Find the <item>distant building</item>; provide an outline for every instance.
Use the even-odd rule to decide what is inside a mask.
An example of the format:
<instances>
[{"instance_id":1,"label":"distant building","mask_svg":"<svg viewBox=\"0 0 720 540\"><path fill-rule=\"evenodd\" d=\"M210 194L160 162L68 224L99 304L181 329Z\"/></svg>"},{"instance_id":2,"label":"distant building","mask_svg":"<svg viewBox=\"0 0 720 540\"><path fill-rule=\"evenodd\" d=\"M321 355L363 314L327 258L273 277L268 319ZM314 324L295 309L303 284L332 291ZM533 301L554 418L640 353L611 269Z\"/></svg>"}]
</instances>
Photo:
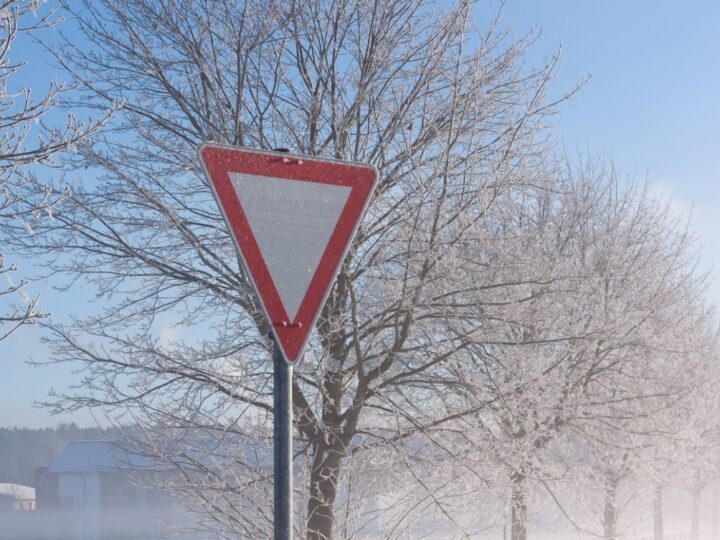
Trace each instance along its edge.
<instances>
[{"instance_id":1,"label":"distant building","mask_svg":"<svg viewBox=\"0 0 720 540\"><path fill-rule=\"evenodd\" d=\"M36 505L35 489L28 486L12 483L0 483L0 512L23 511L30 511L35 509Z\"/></svg>"},{"instance_id":2,"label":"distant building","mask_svg":"<svg viewBox=\"0 0 720 540\"><path fill-rule=\"evenodd\" d=\"M74 540L164 538L165 520L171 520L172 509L164 497L157 491L144 487L132 479L149 472L150 461L130 451L119 441L78 441L70 443L52 463L45 474L51 486L56 478L57 495L43 493L49 502L55 499L57 508L59 537Z\"/></svg>"},{"instance_id":3,"label":"distant building","mask_svg":"<svg viewBox=\"0 0 720 540\"><path fill-rule=\"evenodd\" d=\"M69 444L48 467L38 467L36 471L35 488L16 484L0 484L0 540L159 540L170 538L188 540L206 540L211 537L207 533L185 532L198 530L194 515L171 505L170 494L156 487L174 473L170 468L158 469L151 460L132 451L127 443L120 441L77 441Z\"/></svg>"},{"instance_id":4,"label":"distant building","mask_svg":"<svg viewBox=\"0 0 720 540\"><path fill-rule=\"evenodd\" d=\"M119 509L146 508L148 504L148 495L146 490L131 483L129 475L134 472L141 472L151 466L148 460L123 449L122 443L114 441L80 441L70 443L58 457L54 460L49 468L48 473L57 477L58 504L64 508L103 509ZM151 502L157 503L157 499L151 498Z\"/></svg>"}]
</instances>

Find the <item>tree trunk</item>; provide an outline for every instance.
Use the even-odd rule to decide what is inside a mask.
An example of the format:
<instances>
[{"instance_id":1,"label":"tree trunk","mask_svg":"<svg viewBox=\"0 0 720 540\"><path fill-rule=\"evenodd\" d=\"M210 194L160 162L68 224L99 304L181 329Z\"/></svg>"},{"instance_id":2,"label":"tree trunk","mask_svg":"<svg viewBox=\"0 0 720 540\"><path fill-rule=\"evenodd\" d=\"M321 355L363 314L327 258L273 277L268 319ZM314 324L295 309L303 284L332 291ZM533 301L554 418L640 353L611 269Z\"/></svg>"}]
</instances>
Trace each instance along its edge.
<instances>
[{"instance_id":1,"label":"tree trunk","mask_svg":"<svg viewBox=\"0 0 720 540\"><path fill-rule=\"evenodd\" d=\"M313 458L312 468L310 472L310 485L308 505L307 534L307 540L331 540L335 523L334 508L337 492L339 472L341 457L337 451L319 450Z\"/></svg>"},{"instance_id":2,"label":"tree trunk","mask_svg":"<svg viewBox=\"0 0 720 540\"><path fill-rule=\"evenodd\" d=\"M512 484L511 501L511 525L510 540L527 540L527 501L525 487L526 489L525 479L524 475L518 472L514 472L511 477Z\"/></svg>"},{"instance_id":3,"label":"tree trunk","mask_svg":"<svg viewBox=\"0 0 720 540\"><path fill-rule=\"evenodd\" d=\"M604 533L603 539L607 540L616 540L617 516L617 506L616 502L617 482L613 479L609 479L605 488L605 501L603 521Z\"/></svg>"},{"instance_id":4,"label":"tree trunk","mask_svg":"<svg viewBox=\"0 0 720 540\"><path fill-rule=\"evenodd\" d=\"M658 485L654 488L653 495L653 540L663 540L664 536L663 502L662 495L662 487Z\"/></svg>"}]
</instances>

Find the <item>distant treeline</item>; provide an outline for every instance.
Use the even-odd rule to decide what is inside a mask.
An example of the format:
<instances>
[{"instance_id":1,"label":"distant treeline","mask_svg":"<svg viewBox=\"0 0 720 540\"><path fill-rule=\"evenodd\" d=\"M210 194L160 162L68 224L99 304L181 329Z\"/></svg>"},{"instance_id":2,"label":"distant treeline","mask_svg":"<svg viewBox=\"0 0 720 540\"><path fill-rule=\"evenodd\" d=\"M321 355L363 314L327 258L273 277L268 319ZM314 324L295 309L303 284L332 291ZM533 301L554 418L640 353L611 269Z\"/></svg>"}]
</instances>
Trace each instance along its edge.
<instances>
[{"instance_id":1,"label":"distant treeline","mask_svg":"<svg viewBox=\"0 0 720 540\"><path fill-rule=\"evenodd\" d=\"M69 442L79 440L95 440L112 438L117 434L111 430L95 428L81 428L73 423L67 424L62 423L55 428L34 429L24 428L0 428L0 483L16 483L35 487L35 468L49 465L62 451Z\"/></svg>"}]
</instances>

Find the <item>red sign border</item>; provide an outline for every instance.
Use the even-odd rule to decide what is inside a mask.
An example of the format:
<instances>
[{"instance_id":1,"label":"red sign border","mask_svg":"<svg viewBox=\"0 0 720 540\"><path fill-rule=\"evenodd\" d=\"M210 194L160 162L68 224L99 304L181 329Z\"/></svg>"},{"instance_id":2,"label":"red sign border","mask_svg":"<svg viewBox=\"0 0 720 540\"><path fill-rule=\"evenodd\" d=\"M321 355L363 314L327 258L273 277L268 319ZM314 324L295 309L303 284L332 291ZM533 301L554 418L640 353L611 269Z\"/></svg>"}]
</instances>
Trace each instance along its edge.
<instances>
[{"instance_id":1,"label":"red sign border","mask_svg":"<svg viewBox=\"0 0 720 540\"><path fill-rule=\"evenodd\" d=\"M233 238L236 248L269 323L272 327L285 359L291 366L298 363L343 261L371 199L378 180L378 172L374 165L209 143L204 143L197 150L210 185ZM229 177L230 172L351 187L351 191L297 313L295 320L290 322Z\"/></svg>"}]
</instances>

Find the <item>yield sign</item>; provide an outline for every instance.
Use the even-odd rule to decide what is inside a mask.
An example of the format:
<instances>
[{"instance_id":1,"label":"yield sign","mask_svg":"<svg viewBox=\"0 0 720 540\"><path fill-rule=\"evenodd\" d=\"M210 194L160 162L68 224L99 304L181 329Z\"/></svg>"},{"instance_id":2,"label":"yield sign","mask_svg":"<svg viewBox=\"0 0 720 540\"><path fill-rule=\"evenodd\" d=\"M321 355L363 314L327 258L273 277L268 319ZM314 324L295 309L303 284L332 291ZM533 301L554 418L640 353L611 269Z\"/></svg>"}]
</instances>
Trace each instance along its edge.
<instances>
[{"instance_id":1,"label":"yield sign","mask_svg":"<svg viewBox=\"0 0 720 540\"><path fill-rule=\"evenodd\" d=\"M369 165L210 144L203 144L199 152L211 185L252 283L286 360L293 364L299 359L377 182L377 170Z\"/></svg>"}]
</instances>

